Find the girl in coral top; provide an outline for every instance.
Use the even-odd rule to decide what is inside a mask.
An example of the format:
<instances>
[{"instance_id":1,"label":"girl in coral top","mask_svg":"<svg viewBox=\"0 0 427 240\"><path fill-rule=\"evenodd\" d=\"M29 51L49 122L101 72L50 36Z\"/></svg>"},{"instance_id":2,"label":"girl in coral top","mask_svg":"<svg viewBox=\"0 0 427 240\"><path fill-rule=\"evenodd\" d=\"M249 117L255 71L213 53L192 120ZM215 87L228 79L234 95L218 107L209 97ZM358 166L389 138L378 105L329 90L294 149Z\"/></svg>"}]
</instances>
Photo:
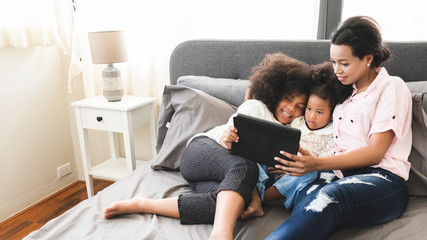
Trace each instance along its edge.
<instances>
[{"instance_id":1,"label":"girl in coral top","mask_svg":"<svg viewBox=\"0 0 427 240\"><path fill-rule=\"evenodd\" d=\"M389 75L385 68L379 66L390 57L390 52L383 43L378 25L371 17L357 16L345 20L331 37L330 56L335 73L342 84L353 86L353 94L343 103L336 106L333 115L333 124L335 155L328 157L316 157L300 147L301 157L283 152L284 155L296 162L278 158L276 160L288 166L277 165L276 167L293 176L299 176L312 171L321 170L318 178L304 189L299 195L290 218L280 225L267 239L325 239L341 226L359 227L385 223L398 217L405 211L408 201L408 193L404 182L408 179L410 164L408 160L412 142L411 121L412 100L409 89L401 78ZM331 172L326 169L337 169Z\"/></svg>"}]
</instances>

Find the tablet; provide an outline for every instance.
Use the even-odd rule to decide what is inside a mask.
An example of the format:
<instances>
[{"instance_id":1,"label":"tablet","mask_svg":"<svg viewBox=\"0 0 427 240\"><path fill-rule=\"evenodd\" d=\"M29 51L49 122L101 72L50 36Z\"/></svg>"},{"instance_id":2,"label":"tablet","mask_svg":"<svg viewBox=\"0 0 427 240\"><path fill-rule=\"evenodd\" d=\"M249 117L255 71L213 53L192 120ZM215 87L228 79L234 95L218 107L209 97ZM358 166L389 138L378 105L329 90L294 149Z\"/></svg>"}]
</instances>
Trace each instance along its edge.
<instances>
[{"instance_id":1,"label":"tablet","mask_svg":"<svg viewBox=\"0 0 427 240\"><path fill-rule=\"evenodd\" d=\"M242 114L238 114L233 118L234 122L234 125L238 132L239 140L240 141L232 143L231 153L245 158L252 161L272 167L281 163L274 160L274 157L278 156L285 159L290 160L279 153L282 150L297 155L301 132L299 129L289 127L281 124Z\"/></svg>"}]
</instances>

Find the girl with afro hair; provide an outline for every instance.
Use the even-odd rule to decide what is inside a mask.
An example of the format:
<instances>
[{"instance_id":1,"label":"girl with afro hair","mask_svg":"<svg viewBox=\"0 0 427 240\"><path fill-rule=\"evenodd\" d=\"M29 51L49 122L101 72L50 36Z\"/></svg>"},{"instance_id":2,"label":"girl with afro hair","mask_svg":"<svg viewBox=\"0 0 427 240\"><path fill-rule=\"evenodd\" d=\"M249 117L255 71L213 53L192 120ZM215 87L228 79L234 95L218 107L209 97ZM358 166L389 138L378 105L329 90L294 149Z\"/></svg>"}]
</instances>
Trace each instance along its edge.
<instances>
[{"instance_id":1,"label":"girl with afro hair","mask_svg":"<svg viewBox=\"0 0 427 240\"><path fill-rule=\"evenodd\" d=\"M290 95L299 95L301 94L308 95L310 90L311 82L311 73L309 65L303 62L297 60L282 53L275 53L273 54L267 54L263 61L252 69L252 76L250 77L251 85L246 94L246 99L257 99L266 105L270 112L274 113L276 109L277 104L286 97Z\"/></svg>"}]
</instances>

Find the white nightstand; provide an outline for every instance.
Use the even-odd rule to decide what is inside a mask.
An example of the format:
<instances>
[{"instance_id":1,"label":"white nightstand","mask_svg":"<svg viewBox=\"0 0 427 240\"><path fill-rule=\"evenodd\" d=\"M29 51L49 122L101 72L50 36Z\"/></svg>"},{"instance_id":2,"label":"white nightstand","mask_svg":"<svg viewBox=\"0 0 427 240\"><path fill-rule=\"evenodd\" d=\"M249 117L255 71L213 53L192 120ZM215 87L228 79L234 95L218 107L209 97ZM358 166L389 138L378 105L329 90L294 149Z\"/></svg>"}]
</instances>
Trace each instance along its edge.
<instances>
[{"instance_id":1,"label":"white nightstand","mask_svg":"<svg viewBox=\"0 0 427 240\"><path fill-rule=\"evenodd\" d=\"M108 102L102 95L70 103L75 108L76 119L81 151L88 196L89 197L93 196L93 185L92 178L96 177L113 180L117 180L123 177L145 162L144 161L135 160L134 139L133 130L142 126L149 124L152 150L152 156L156 156L155 143L156 139L155 134L154 98L148 97L124 96L121 101L115 102ZM88 141L88 129L108 131L109 140L112 158L103 162L96 166L92 166ZM124 146L126 158L122 158L118 156L117 137L115 133L123 133Z\"/></svg>"}]
</instances>

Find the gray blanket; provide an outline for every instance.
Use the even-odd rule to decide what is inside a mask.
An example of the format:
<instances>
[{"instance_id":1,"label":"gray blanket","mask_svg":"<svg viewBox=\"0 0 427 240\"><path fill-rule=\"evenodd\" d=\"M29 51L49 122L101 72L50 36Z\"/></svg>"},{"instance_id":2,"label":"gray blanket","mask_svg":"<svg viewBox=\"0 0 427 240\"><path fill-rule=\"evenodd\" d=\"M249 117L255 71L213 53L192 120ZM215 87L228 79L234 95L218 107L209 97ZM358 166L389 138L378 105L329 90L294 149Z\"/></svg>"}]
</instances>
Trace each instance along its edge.
<instances>
[{"instance_id":1,"label":"gray blanket","mask_svg":"<svg viewBox=\"0 0 427 240\"><path fill-rule=\"evenodd\" d=\"M179 220L148 214L132 214L120 216L109 220L103 219L103 210L114 201L126 200L139 193L143 193L152 198L162 198L174 196L191 191L187 184L181 177L179 171L152 170L149 162L125 178L117 182L100 192L95 196L82 202L62 215L50 221L39 230L32 233L24 239L59 239L63 240L90 239L130 239L134 240L143 239L160 239L180 239L184 240L193 239L197 240L208 239L212 225L181 225ZM362 228L345 228L336 232L330 239L394 239L398 240L405 239L424 239L427 234L425 223L427 216L427 199L422 197L416 197L411 200L407 210L400 218L386 224ZM237 222L235 232L235 239L263 239L289 216L289 212L279 204L270 204L265 207L265 216Z\"/></svg>"}]
</instances>

